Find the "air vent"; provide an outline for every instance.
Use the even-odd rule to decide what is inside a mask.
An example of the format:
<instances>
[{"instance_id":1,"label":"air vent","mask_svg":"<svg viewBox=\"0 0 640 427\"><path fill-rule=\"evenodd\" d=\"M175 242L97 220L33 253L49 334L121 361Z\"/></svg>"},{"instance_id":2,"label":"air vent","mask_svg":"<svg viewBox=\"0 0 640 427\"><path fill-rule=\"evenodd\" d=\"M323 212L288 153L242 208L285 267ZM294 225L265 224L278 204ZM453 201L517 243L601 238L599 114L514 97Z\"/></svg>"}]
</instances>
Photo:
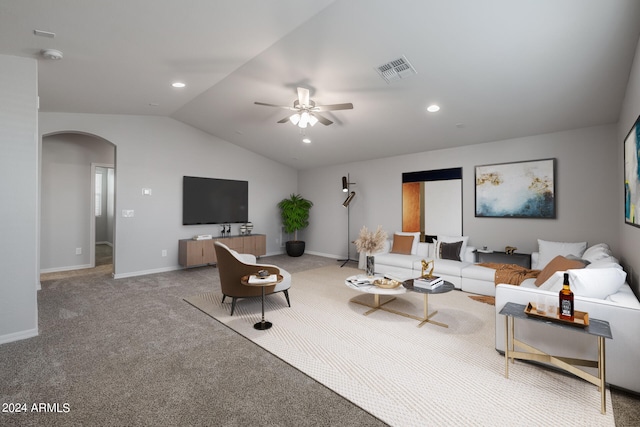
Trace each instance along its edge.
<instances>
[{"instance_id":1,"label":"air vent","mask_svg":"<svg viewBox=\"0 0 640 427\"><path fill-rule=\"evenodd\" d=\"M378 74L388 83L400 80L416 74L418 73L409 62L404 55L402 57L376 67Z\"/></svg>"}]
</instances>

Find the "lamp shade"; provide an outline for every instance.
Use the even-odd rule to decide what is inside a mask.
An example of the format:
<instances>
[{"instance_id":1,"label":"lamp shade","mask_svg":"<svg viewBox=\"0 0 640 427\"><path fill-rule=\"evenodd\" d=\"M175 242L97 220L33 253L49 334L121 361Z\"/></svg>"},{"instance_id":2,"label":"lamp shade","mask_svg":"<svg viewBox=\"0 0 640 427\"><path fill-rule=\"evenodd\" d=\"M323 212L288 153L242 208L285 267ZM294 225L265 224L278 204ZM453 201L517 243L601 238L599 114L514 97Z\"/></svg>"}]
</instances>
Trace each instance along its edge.
<instances>
[{"instance_id":1,"label":"lamp shade","mask_svg":"<svg viewBox=\"0 0 640 427\"><path fill-rule=\"evenodd\" d=\"M346 176L343 176L342 179L342 191L344 192L348 192L348 180Z\"/></svg>"},{"instance_id":2,"label":"lamp shade","mask_svg":"<svg viewBox=\"0 0 640 427\"><path fill-rule=\"evenodd\" d=\"M356 193L352 191L348 196L346 200L343 203L343 207L348 207L354 197Z\"/></svg>"}]
</instances>

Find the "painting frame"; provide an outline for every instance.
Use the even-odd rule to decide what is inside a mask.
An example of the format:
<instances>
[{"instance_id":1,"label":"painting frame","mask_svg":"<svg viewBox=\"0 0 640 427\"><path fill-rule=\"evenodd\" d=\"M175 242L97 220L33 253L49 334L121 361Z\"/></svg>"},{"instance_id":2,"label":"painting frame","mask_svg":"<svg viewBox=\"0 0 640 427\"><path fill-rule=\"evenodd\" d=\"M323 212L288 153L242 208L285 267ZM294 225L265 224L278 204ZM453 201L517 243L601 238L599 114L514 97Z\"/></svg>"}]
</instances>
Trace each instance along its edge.
<instances>
[{"instance_id":1,"label":"painting frame","mask_svg":"<svg viewBox=\"0 0 640 427\"><path fill-rule=\"evenodd\" d=\"M521 218L544 219L556 219L557 214L556 179L556 158L541 159L475 166L475 217L490 218Z\"/></svg>"},{"instance_id":2,"label":"painting frame","mask_svg":"<svg viewBox=\"0 0 640 427\"><path fill-rule=\"evenodd\" d=\"M624 209L625 223L635 227L640 227L640 171L639 167L640 159L640 115L638 117L629 131L623 141L623 151L624 173L623 179L624 187Z\"/></svg>"}]
</instances>

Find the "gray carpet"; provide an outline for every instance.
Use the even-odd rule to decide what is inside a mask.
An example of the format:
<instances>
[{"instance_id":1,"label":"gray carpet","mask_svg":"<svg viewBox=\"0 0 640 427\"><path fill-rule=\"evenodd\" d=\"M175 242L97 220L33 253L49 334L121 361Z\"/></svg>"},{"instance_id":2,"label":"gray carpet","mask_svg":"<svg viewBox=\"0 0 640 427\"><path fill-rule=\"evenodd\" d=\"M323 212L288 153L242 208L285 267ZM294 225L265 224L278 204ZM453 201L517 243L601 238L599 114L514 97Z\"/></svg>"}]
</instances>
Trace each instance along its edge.
<instances>
[{"instance_id":1,"label":"gray carpet","mask_svg":"<svg viewBox=\"0 0 640 427\"><path fill-rule=\"evenodd\" d=\"M359 408L183 301L188 296L210 291L218 281L217 270L211 266L187 270L116 280L103 270L85 271L82 275L54 278L43 277L42 290L38 292L40 336L0 346L0 403L23 402L30 408L33 403L69 403L69 413L44 413L0 414L0 425L216 425L231 426L244 425L313 426L318 425L373 426L385 424ZM612 390L612 397L617 426L640 426L639 398ZM280 256L263 258L263 262L276 263L292 273L337 263L330 259L309 255L298 258Z\"/></svg>"},{"instance_id":2,"label":"gray carpet","mask_svg":"<svg viewBox=\"0 0 640 427\"><path fill-rule=\"evenodd\" d=\"M208 267L116 280L103 273L44 281L39 296L40 336L0 346L0 402L26 402L30 408L33 403L69 403L69 413L24 413L12 415L0 412L0 425L164 425L213 425L236 426L254 425L293 426L338 425L385 425L371 415L183 301L183 297L211 290L218 281L217 269ZM310 267L333 261L305 255L296 270L304 269L305 260Z\"/></svg>"}]
</instances>

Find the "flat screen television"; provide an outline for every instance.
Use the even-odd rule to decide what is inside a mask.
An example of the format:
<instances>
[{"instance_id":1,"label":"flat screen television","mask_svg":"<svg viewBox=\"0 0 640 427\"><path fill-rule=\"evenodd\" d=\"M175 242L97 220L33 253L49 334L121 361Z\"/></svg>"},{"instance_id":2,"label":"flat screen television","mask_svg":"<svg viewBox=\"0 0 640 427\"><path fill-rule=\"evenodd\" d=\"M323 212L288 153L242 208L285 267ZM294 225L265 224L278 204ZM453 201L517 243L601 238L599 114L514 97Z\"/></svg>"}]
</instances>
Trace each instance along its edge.
<instances>
[{"instance_id":1,"label":"flat screen television","mask_svg":"<svg viewBox=\"0 0 640 427\"><path fill-rule=\"evenodd\" d=\"M248 181L243 181L183 176L183 225L238 223L248 223Z\"/></svg>"}]
</instances>

